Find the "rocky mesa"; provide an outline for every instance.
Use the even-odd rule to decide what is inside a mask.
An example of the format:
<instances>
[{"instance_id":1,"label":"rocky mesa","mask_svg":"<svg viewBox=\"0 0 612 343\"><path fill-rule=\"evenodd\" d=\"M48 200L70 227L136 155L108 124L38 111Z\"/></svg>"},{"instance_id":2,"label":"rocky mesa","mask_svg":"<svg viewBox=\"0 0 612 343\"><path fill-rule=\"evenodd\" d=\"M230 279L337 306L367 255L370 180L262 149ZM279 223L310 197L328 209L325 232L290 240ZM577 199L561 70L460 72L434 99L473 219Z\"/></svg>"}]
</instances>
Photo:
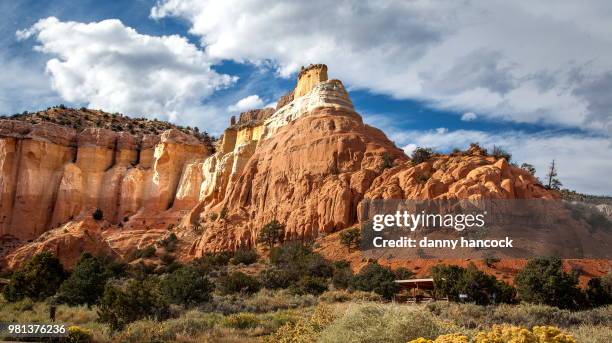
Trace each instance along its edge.
<instances>
[{"instance_id":1,"label":"rocky mesa","mask_svg":"<svg viewBox=\"0 0 612 343\"><path fill-rule=\"evenodd\" d=\"M312 65L300 71L295 89L281 99L276 108L248 111L233 119L213 148L191 134L172 128L156 133L118 131L97 127L76 128L47 122L31 122L12 119L0 119L0 237L3 241L3 263L10 268L37 252L47 249L56 252L64 264L70 266L83 251L103 252L125 258L129 253L160 241L172 233L178 237L178 258L186 261L200 256L205 252L256 246L257 232L273 218L286 225L285 239L315 240L359 223L358 209L363 199L468 199L559 198L558 192L545 189L529 172L510 164L502 157L490 156L475 147L461 154L437 155L422 163L414 163L379 130L366 124L355 110L341 80L328 79L326 65ZM91 218L98 208L103 218Z\"/></svg>"}]
</instances>

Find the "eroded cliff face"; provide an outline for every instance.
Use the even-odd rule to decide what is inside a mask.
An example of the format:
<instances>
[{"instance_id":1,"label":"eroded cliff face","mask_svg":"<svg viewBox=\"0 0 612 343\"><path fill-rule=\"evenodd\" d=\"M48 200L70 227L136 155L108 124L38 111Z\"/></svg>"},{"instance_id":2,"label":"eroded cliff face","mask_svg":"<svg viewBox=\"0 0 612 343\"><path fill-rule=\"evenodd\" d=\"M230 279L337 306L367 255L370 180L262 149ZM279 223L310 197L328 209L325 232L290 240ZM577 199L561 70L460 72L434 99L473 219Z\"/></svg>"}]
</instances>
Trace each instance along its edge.
<instances>
[{"instance_id":1,"label":"eroded cliff face","mask_svg":"<svg viewBox=\"0 0 612 343\"><path fill-rule=\"evenodd\" d=\"M30 125L20 121L2 120L0 124L0 189L1 193L0 224L0 236L13 237L22 242L32 241L47 231L71 221L89 217L97 207L103 211L105 220L111 224L129 223L133 216L151 217L174 207L175 194L186 166L195 160L204 159L208 154L206 148L196 139L175 130L169 130L158 136L139 139L130 135L103 129L87 129L77 134L74 130L53 124L42 124ZM179 202L175 208L181 208L186 204Z\"/></svg>"},{"instance_id":2,"label":"eroded cliff face","mask_svg":"<svg viewBox=\"0 0 612 343\"><path fill-rule=\"evenodd\" d=\"M200 256L205 252L225 250L254 245L259 230L272 219L285 223L287 239L314 239L357 224L359 203L365 198L473 198L482 197L505 198L556 198L557 194L544 189L533 176L501 159L469 153L459 156L436 156L429 161L416 165L379 130L365 124L355 111L348 94L340 80L327 80L327 69L315 64L301 72L296 89L283 98L278 108L250 111L232 120L212 155L197 139L176 130L169 130L160 135L134 136L102 129L88 129L79 133L51 124L38 127L8 120L0 121L0 235L16 237L23 243L35 240L12 251L4 260L11 268L42 249L56 251L67 266L74 263L80 252L95 248L124 258L133 250L156 242L173 232L180 238L176 256L183 261ZM90 215L98 207L105 213L102 221L94 221Z\"/></svg>"}]
</instances>

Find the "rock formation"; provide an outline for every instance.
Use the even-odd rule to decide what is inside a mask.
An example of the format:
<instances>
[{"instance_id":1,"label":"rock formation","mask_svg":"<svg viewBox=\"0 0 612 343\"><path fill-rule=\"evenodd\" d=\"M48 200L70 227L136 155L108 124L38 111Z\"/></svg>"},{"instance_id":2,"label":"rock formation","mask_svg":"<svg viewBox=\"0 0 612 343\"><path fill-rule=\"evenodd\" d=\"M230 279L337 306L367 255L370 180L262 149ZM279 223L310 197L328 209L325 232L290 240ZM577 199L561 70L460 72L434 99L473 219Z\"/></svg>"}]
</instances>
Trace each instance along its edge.
<instances>
[{"instance_id":1,"label":"rock formation","mask_svg":"<svg viewBox=\"0 0 612 343\"><path fill-rule=\"evenodd\" d=\"M197 139L173 128L158 135L134 135L93 128L79 131L52 124L30 124L13 120L0 120L0 237L20 246L6 256L5 263L12 268L34 253L46 249L58 252L63 262L70 266L82 251L107 251L122 257L173 232L179 237L178 257L183 260L195 258L208 251L217 251L255 245L258 232L265 223L275 218L286 225L285 238L312 240L357 224L359 203L366 198L557 198L558 194L543 188L533 176L502 159L471 152L458 156L437 155L428 161L416 165L379 130L364 123L356 112L341 80L328 80L326 65L312 65L300 71L296 88L281 99L276 108L245 112L226 129L213 154ZM97 207L105 213L102 221L95 221L90 217Z\"/></svg>"}]
</instances>

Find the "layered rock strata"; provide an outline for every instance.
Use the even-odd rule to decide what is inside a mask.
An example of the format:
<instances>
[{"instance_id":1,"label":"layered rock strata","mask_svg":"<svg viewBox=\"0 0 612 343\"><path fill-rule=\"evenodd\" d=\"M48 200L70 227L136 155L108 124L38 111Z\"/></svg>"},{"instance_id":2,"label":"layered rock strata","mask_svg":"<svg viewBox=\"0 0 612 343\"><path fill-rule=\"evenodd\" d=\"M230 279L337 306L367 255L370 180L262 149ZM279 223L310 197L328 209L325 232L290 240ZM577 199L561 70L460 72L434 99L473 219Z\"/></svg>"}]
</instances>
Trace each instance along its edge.
<instances>
[{"instance_id":1,"label":"layered rock strata","mask_svg":"<svg viewBox=\"0 0 612 343\"><path fill-rule=\"evenodd\" d=\"M379 130L366 124L356 111L341 81L327 79L327 66L313 65L301 71L295 90L282 98L277 108L251 111L233 119L211 155L197 139L176 130L169 130L160 135L133 136L101 129L88 129L78 133L56 125L33 125L7 120L0 121L0 238L16 237L23 242L36 240L15 250L5 259L8 266L14 266L39 250L71 251L60 256L67 265L73 264L76 250L88 250L91 246L78 243L84 229L97 234L88 234L88 240L99 240L99 246L121 257L165 237L172 231L179 237L178 259L189 260L208 252L254 246L259 229L274 218L286 226L285 239L313 240L358 223L358 209L363 198L557 198L558 194L544 189L532 175L504 161L473 151L461 156L438 155L426 162L416 165ZM91 212L99 207L105 215L102 222L91 221Z\"/></svg>"}]
</instances>

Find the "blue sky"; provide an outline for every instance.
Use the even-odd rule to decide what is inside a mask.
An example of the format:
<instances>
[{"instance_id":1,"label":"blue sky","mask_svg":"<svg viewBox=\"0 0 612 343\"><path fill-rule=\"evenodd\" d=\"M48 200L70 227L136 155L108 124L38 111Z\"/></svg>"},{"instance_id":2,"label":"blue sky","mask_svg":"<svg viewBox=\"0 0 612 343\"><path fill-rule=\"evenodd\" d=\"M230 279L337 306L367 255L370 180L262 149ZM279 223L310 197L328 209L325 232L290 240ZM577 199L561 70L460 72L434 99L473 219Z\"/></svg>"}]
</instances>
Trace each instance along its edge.
<instances>
[{"instance_id":1,"label":"blue sky","mask_svg":"<svg viewBox=\"0 0 612 343\"><path fill-rule=\"evenodd\" d=\"M0 76L0 114L38 110L61 103L75 107L86 106L138 116L154 117L200 128L219 135L226 126L231 115L248 108L268 106L293 87L298 67L311 63L328 63L330 77L343 80L357 110L367 123L383 129L388 136L409 153L416 146L432 146L443 151L479 140L484 146L501 145L513 153L515 161L534 163L541 177L553 157L559 166L559 176L567 187L594 194L612 194L610 135L612 131L612 26L612 5L595 1L587 7L571 2L542 3L489 1L463 3L386 1L375 4L342 0L332 7L325 1L295 1L277 2L262 0L212 2L189 0L141 1L1 1L0 8L7 19L0 24L0 66L7 72Z\"/></svg>"}]
</instances>

